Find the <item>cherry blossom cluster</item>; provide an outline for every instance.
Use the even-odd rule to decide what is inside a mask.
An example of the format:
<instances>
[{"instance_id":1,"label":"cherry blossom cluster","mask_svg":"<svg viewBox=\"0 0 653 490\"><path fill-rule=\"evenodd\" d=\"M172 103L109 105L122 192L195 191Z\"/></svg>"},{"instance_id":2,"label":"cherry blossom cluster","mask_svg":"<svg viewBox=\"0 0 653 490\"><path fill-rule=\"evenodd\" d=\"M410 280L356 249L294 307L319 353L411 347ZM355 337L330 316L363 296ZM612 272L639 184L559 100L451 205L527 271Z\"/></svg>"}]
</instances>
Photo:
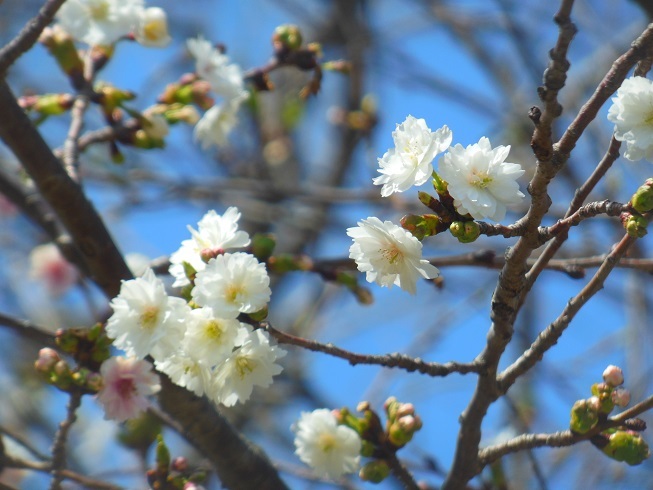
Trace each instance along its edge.
<instances>
[{"instance_id":1,"label":"cherry blossom cluster","mask_svg":"<svg viewBox=\"0 0 653 490\"><path fill-rule=\"evenodd\" d=\"M128 358L142 359L151 356L158 371L167 374L173 382L201 396L205 395L216 403L230 406L248 400L255 386L268 387L282 368L275 362L287 353L274 344L267 333L239 321L239 315L265 311L271 295L266 267L252 255L238 250L250 244L248 233L238 230L239 211L232 206L222 216L210 210L198 224L198 230L189 227L191 235L171 257L170 273L175 279L174 286L183 286L191 301L168 295L162 281L149 268L140 278L122 282L120 293L111 303L113 313L105 327L115 346L125 351Z\"/></svg>"},{"instance_id":2,"label":"cherry blossom cluster","mask_svg":"<svg viewBox=\"0 0 653 490\"><path fill-rule=\"evenodd\" d=\"M643 77L632 77L624 81L613 99L613 103L608 112L608 120L615 124L614 138L626 143L625 158L634 161L645 159L653 162L653 81Z\"/></svg>"},{"instance_id":3,"label":"cherry blossom cluster","mask_svg":"<svg viewBox=\"0 0 653 490\"><path fill-rule=\"evenodd\" d=\"M458 144L450 148L453 136L451 131L446 125L435 131L431 131L424 120L409 115L392 133L394 146L378 159L380 176L373 180L374 184L382 186L381 195L385 197L423 184L433 177L437 192L451 203L456 214L467 219L487 219L498 221L505 217L507 207L519 204L524 197L516 180L525 173L519 164L505 162L511 147L492 147L488 138L484 137L477 143L464 147ZM350 256L357 264L359 271L365 272L367 281L390 287L396 285L409 292L415 294L417 278L433 279L439 275L439 270L422 258L422 242L414 234L391 222L371 217L359 222L357 227L349 228L346 233L355 241L350 249ZM434 171L433 162L436 156L446 151L439 161L438 170ZM462 241L472 241L462 237L458 237ZM456 231L461 227L456 224Z\"/></svg>"},{"instance_id":4,"label":"cherry blossom cluster","mask_svg":"<svg viewBox=\"0 0 653 490\"><path fill-rule=\"evenodd\" d=\"M120 39L132 35L141 45L159 47L167 45L170 41L167 24L167 17L165 11L158 7L152 7L146 8L144 0L67 0L58 11L57 15L58 25L75 39L92 46L99 45L111 45Z\"/></svg>"}]
</instances>

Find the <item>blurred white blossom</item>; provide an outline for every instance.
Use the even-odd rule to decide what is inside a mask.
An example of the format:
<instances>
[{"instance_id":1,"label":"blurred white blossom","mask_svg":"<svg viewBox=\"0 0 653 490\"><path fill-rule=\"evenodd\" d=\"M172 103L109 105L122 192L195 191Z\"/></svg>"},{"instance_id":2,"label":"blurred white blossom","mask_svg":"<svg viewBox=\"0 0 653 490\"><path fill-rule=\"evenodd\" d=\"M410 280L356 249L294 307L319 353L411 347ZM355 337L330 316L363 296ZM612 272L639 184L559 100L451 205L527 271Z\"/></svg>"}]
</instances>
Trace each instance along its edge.
<instances>
[{"instance_id":1,"label":"blurred white blossom","mask_svg":"<svg viewBox=\"0 0 653 490\"><path fill-rule=\"evenodd\" d=\"M294 442L296 448L295 452L301 461L313 468L318 476L336 479L345 474L357 471L360 461L360 454L362 443L359 435L352 429L343 425L338 425L336 418L329 409L319 409L312 412L303 412L293 429L296 434Z\"/></svg>"}]
</instances>

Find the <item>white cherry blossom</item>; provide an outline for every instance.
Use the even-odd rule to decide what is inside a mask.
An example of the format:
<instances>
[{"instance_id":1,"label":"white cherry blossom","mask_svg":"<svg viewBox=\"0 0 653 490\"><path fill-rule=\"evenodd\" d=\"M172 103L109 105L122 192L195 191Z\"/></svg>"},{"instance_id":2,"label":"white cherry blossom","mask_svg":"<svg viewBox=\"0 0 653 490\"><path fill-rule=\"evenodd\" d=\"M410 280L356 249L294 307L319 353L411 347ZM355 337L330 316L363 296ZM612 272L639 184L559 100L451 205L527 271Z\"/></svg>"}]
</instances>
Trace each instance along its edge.
<instances>
[{"instance_id":1,"label":"white cherry blossom","mask_svg":"<svg viewBox=\"0 0 653 490\"><path fill-rule=\"evenodd\" d=\"M403 192L413 186L418 186L423 184L431 177L433 170L432 162L436 155L446 150L452 142L452 132L446 125L434 132L428 128L424 119L418 119L409 115L403 123L397 126L396 130L392 133L395 147L388 150L378 161L380 166L379 171L382 175L373 180L374 185L382 185L381 196L386 197L396 192Z\"/></svg>"},{"instance_id":2,"label":"white cherry blossom","mask_svg":"<svg viewBox=\"0 0 653 490\"><path fill-rule=\"evenodd\" d=\"M318 476L336 479L345 474L357 471L360 463L360 454L362 443L359 435L352 428L338 424L336 419L329 409L319 409L312 412L303 412L293 429L296 434L294 442L296 448L295 452L301 461L313 468Z\"/></svg>"},{"instance_id":3,"label":"white cherry blossom","mask_svg":"<svg viewBox=\"0 0 653 490\"><path fill-rule=\"evenodd\" d=\"M448 183L449 194L454 198L454 204L460 214L469 214L475 219L490 219L498 222L504 218L507 207L519 204L524 197L516 180L525 173L519 164L504 162L510 150L510 146L499 146L493 149L488 138L482 137L478 143L464 147L458 144L451 148L440 160L438 170L439 175Z\"/></svg>"},{"instance_id":4,"label":"white cherry blossom","mask_svg":"<svg viewBox=\"0 0 653 490\"><path fill-rule=\"evenodd\" d=\"M192 297L198 305L212 308L217 316L227 318L234 318L240 313L253 313L264 308L269 301L271 294L269 286L270 280L265 265L259 262L253 255L240 252L231 254L227 253L210 260L204 269L198 272L196 276Z\"/></svg>"},{"instance_id":5,"label":"white cherry blossom","mask_svg":"<svg viewBox=\"0 0 653 490\"><path fill-rule=\"evenodd\" d=\"M155 276L151 269L147 269L142 277L122 282L119 295L111 301L111 306L114 312L107 322L106 333L114 339L114 345L126 352L128 356L142 358L151 354L155 359L162 358L177 350L183 336L183 323L189 308L183 299L167 296L162 281Z\"/></svg>"},{"instance_id":6,"label":"white cherry blossom","mask_svg":"<svg viewBox=\"0 0 653 490\"><path fill-rule=\"evenodd\" d=\"M350 248L350 258L354 259L360 272L366 272L366 281L389 287L396 285L412 294L416 293L416 283L419 278L432 279L439 275L438 269L422 258L422 245L420 241L407 231L389 221L382 222L377 217L371 217L358 223L358 227L348 228L347 233L354 241Z\"/></svg>"},{"instance_id":7,"label":"white cherry blossom","mask_svg":"<svg viewBox=\"0 0 653 490\"><path fill-rule=\"evenodd\" d=\"M626 143L625 158L634 161L645 159L653 162L653 81L643 77L631 77L624 81L613 99L613 103L608 112L608 120L615 124L615 131L614 136L618 140Z\"/></svg>"},{"instance_id":8,"label":"white cherry blossom","mask_svg":"<svg viewBox=\"0 0 653 490\"><path fill-rule=\"evenodd\" d=\"M222 363L216 366L211 391L208 396L216 402L226 406L230 406L247 401L250 397L255 386L268 387L273 383L273 376L281 373L282 367L275 363L277 359L286 356L286 351L271 343L267 333L260 330L256 330L247 334L243 340L242 345L233 352L231 356Z\"/></svg>"},{"instance_id":9,"label":"white cherry blossom","mask_svg":"<svg viewBox=\"0 0 653 490\"><path fill-rule=\"evenodd\" d=\"M201 256L202 251L208 250L221 251L244 247L250 244L249 235L244 231L238 229L238 224L241 214L236 207L229 207L221 216L214 210L208 211L198 223L198 231L188 226L192 238L182 241L181 248L171 255L169 272L175 279L173 286L182 287L190 283L185 273L183 263L188 263L197 271L203 270L206 265Z\"/></svg>"}]
</instances>

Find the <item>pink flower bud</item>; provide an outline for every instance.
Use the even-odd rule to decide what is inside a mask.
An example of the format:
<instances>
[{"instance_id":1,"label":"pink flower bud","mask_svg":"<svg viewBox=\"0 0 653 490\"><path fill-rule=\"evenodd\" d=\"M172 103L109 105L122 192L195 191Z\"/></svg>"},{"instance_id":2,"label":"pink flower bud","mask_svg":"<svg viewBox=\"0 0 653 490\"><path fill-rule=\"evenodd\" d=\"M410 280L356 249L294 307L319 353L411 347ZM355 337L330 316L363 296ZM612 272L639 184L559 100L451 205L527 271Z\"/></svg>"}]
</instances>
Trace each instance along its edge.
<instances>
[{"instance_id":1,"label":"pink flower bud","mask_svg":"<svg viewBox=\"0 0 653 490\"><path fill-rule=\"evenodd\" d=\"M40 372L47 372L52 369L55 364L60 360L58 353L54 349L48 348L42 348L39 352L38 358L35 364L35 369Z\"/></svg>"},{"instance_id":2,"label":"pink flower bud","mask_svg":"<svg viewBox=\"0 0 653 490\"><path fill-rule=\"evenodd\" d=\"M415 411L414 405L411 403L402 403L398 409L396 415L397 418L403 417L407 415L414 415Z\"/></svg>"},{"instance_id":3,"label":"pink flower bud","mask_svg":"<svg viewBox=\"0 0 653 490\"><path fill-rule=\"evenodd\" d=\"M628 390L623 388L616 388L611 395L612 401L616 406L624 407L628 405L630 401L630 394Z\"/></svg>"},{"instance_id":4,"label":"pink flower bud","mask_svg":"<svg viewBox=\"0 0 653 490\"><path fill-rule=\"evenodd\" d=\"M601 406L601 402L599 398L597 396L593 396L588 399L587 400L587 406L592 410L598 412Z\"/></svg>"},{"instance_id":5,"label":"pink flower bud","mask_svg":"<svg viewBox=\"0 0 653 490\"><path fill-rule=\"evenodd\" d=\"M613 387L620 386L624 381L623 371L618 367L613 365L609 365L603 372L603 378L605 382Z\"/></svg>"}]
</instances>

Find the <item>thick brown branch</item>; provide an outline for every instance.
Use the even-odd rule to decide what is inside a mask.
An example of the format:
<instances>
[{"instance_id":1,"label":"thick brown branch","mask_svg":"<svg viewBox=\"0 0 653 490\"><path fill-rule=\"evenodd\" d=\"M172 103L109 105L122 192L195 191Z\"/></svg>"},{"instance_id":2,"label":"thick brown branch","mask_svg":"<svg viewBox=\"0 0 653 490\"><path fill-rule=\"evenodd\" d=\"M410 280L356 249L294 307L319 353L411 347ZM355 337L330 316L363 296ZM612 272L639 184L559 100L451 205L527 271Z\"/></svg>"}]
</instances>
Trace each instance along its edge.
<instances>
[{"instance_id":1,"label":"thick brown branch","mask_svg":"<svg viewBox=\"0 0 653 490\"><path fill-rule=\"evenodd\" d=\"M47 0L36 16L29 21L23 28L18 35L0 50L0 78L3 79L7 70L20 56L31 48L37 41L44 28L53 20L56 13L66 0Z\"/></svg>"}]
</instances>

